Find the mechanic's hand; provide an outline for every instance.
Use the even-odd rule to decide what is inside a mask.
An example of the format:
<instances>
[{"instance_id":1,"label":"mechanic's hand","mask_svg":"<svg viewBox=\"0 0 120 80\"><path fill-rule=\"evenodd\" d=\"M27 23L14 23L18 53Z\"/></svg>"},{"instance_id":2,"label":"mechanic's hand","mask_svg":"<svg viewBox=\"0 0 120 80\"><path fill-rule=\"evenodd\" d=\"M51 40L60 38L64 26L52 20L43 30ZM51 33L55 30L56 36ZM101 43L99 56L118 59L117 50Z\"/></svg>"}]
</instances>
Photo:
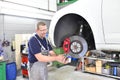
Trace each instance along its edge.
<instances>
[{"instance_id":1,"label":"mechanic's hand","mask_svg":"<svg viewBox=\"0 0 120 80\"><path fill-rule=\"evenodd\" d=\"M57 61L64 64L70 63L68 61L68 59L65 59L67 58L63 55L58 55L57 57Z\"/></svg>"},{"instance_id":2,"label":"mechanic's hand","mask_svg":"<svg viewBox=\"0 0 120 80\"><path fill-rule=\"evenodd\" d=\"M63 61L65 58L65 56L63 55L60 55L56 56L58 62L63 63Z\"/></svg>"}]
</instances>

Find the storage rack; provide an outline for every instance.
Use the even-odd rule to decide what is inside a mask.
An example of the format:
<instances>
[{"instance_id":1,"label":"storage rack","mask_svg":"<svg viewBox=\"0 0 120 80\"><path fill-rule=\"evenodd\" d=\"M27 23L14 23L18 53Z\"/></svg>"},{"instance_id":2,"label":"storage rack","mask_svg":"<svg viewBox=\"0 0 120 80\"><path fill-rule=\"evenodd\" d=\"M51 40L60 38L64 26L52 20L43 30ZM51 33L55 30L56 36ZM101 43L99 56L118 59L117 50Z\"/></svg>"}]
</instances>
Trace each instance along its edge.
<instances>
[{"instance_id":1,"label":"storage rack","mask_svg":"<svg viewBox=\"0 0 120 80\"><path fill-rule=\"evenodd\" d=\"M111 63L119 65L120 68L120 61L117 61L113 59L110 59L100 58L88 56L87 58L86 56L81 58L82 60L82 72L85 72L95 74L104 76L113 78L118 79L120 79L120 75L118 76L117 74L116 76L110 73L111 74L104 74L101 70L101 73L99 73L92 71L94 72L86 70L85 69L86 65L85 64L85 59L91 60L94 61L98 61L96 60L102 61L102 64L105 62ZM104 68L102 67L101 65L102 69ZM95 68L96 70L96 67Z\"/></svg>"}]
</instances>

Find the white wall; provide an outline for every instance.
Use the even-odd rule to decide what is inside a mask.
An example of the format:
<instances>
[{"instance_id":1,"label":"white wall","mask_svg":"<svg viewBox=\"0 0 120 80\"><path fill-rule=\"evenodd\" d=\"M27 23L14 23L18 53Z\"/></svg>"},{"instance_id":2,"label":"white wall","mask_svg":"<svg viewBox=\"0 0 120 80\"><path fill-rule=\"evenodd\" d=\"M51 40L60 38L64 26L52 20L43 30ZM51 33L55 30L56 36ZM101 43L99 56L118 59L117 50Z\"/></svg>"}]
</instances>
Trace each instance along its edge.
<instances>
[{"instance_id":1,"label":"white wall","mask_svg":"<svg viewBox=\"0 0 120 80\"><path fill-rule=\"evenodd\" d=\"M2 41L3 37L3 17L4 16L0 15L0 38Z\"/></svg>"},{"instance_id":2,"label":"white wall","mask_svg":"<svg viewBox=\"0 0 120 80\"><path fill-rule=\"evenodd\" d=\"M46 22L46 23L49 28L50 20L35 19L26 18L22 17L12 16L4 15L0 15L0 39L3 39L3 33L5 33L5 38L10 41L14 39L14 35L17 34L29 34L34 32L35 30L36 25L38 21L42 21Z\"/></svg>"}]
</instances>

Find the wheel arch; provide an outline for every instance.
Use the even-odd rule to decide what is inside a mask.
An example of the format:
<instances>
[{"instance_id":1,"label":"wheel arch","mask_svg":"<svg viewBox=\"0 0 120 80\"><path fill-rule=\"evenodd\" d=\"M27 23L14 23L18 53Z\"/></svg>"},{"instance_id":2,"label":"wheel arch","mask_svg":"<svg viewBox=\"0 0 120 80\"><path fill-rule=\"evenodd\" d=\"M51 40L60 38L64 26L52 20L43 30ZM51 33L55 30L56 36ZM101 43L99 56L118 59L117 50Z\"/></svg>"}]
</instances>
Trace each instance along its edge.
<instances>
[{"instance_id":1,"label":"wheel arch","mask_svg":"<svg viewBox=\"0 0 120 80\"><path fill-rule=\"evenodd\" d=\"M67 14L61 17L56 24L54 34L54 42L56 46L57 47L61 47L64 39L67 37L74 35L81 35L84 39L85 37L85 41L86 40L88 44L88 48L89 50L94 49L96 49L95 43L94 34L89 24L86 19L81 16L77 14L72 13L68 13L70 14ZM82 24L83 27L82 32L80 31L81 27Z\"/></svg>"}]
</instances>

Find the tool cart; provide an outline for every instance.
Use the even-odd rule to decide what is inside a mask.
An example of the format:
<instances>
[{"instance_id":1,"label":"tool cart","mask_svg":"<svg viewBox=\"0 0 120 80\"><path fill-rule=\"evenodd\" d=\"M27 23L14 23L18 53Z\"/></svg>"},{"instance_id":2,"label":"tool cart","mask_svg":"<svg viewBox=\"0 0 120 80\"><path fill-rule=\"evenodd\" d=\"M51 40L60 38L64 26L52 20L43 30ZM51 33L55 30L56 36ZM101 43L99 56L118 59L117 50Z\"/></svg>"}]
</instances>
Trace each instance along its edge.
<instances>
[{"instance_id":1,"label":"tool cart","mask_svg":"<svg viewBox=\"0 0 120 80\"><path fill-rule=\"evenodd\" d=\"M24 78L28 78L28 72L27 68L28 58L28 54L26 49L26 45L21 45L21 68L22 74Z\"/></svg>"}]
</instances>

